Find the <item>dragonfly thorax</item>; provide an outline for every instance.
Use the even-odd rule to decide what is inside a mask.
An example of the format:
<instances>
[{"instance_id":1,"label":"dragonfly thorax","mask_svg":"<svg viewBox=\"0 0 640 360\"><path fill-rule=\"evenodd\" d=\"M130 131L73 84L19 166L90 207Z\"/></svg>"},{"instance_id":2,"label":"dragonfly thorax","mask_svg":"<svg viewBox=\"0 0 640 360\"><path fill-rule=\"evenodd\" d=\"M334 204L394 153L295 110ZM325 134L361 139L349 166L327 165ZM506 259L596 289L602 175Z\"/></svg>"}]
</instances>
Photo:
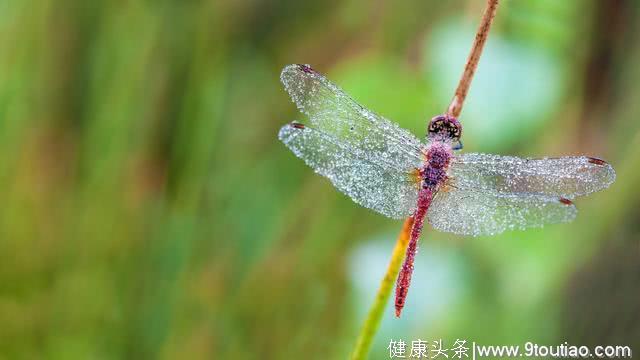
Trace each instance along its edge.
<instances>
[{"instance_id":1,"label":"dragonfly thorax","mask_svg":"<svg viewBox=\"0 0 640 360\"><path fill-rule=\"evenodd\" d=\"M434 188L441 184L446 178L446 170L453 155L452 153L452 149L448 141L434 141L429 146L426 152L426 162L422 172L421 172L424 186Z\"/></svg>"},{"instance_id":2,"label":"dragonfly thorax","mask_svg":"<svg viewBox=\"0 0 640 360\"><path fill-rule=\"evenodd\" d=\"M430 166L426 166L422 172L423 180L423 187L428 188L434 189L439 185L443 183L446 178L446 170L443 168L437 168Z\"/></svg>"},{"instance_id":3,"label":"dragonfly thorax","mask_svg":"<svg viewBox=\"0 0 640 360\"><path fill-rule=\"evenodd\" d=\"M453 154L452 153L451 146L446 142L434 142L429 147L426 154L428 165L434 168L443 168L447 167Z\"/></svg>"}]
</instances>

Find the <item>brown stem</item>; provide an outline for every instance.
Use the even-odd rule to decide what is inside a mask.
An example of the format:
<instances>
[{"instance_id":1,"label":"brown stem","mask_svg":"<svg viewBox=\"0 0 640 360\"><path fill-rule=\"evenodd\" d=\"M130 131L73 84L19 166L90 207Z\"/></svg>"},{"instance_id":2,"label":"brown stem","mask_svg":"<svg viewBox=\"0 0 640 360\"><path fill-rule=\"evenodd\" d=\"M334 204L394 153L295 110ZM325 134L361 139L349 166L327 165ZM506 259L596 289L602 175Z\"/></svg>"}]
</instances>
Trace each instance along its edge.
<instances>
[{"instance_id":1,"label":"brown stem","mask_svg":"<svg viewBox=\"0 0 640 360\"><path fill-rule=\"evenodd\" d=\"M461 110L479 61L483 48L488 36L491 25L495 16L498 5L498 0L487 0L487 6L485 10L480 24L476 34L474 42L466 63L465 67L454 96L448 109L447 114L456 118L460 115Z\"/></svg>"}]
</instances>

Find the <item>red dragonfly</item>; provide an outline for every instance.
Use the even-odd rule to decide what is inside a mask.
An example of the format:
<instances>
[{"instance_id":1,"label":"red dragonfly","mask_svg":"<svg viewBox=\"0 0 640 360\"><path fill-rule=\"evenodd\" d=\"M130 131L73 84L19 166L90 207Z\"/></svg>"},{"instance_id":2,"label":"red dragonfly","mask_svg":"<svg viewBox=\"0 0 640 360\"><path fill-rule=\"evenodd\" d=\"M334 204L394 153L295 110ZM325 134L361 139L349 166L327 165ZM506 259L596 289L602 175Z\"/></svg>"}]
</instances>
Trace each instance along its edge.
<instances>
[{"instance_id":1,"label":"red dragonfly","mask_svg":"<svg viewBox=\"0 0 640 360\"><path fill-rule=\"evenodd\" d=\"M307 65L287 65L282 71L281 80L298 109L310 118L311 127L295 121L280 128L279 139L318 173L328 178L336 188L361 205L389 217L398 219L414 217L405 259L396 284L395 316L400 316L409 288L418 241L426 218L433 228L450 233L473 236L498 234L506 230L540 227L546 224L568 222L575 218L577 211L571 199L607 188L615 179L615 171L606 161L594 157L578 156L533 159L475 153L457 154L453 152L462 148L461 142L462 126L456 118L442 114L431 119L427 129L426 142L422 142L406 130L360 105L327 79Z\"/></svg>"}]
</instances>

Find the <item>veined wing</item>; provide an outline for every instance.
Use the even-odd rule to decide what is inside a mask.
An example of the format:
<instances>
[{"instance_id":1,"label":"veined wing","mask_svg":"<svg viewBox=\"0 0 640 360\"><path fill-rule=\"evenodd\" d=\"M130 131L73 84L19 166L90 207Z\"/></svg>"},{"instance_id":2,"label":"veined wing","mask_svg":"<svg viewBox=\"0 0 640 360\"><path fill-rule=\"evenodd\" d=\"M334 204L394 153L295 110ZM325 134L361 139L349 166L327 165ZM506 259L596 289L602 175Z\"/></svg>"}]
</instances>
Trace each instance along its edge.
<instances>
[{"instance_id":1,"label":"veined wing","mask_svg":"<svg viewBox=\"0 0 640 360\"><path fill-rule=\"evenodd\" d=\"M559 223L572 221L577 214L577 210L571 201L561 197L530 193L512 194L479 189L475 190L450 187L447 191L441 190L435 195L427 215L429 221L433 227L441 231L473 236L498 234L506 230L534 227L541 227L546 224Z\"/></svg>"},{"instance_id":2,"label":"veined wing","mask_svg":"<svg viewBox=\"0 0 640 360\"><path fill-rule=\"evenodd\" d=\"M315 128L334 138L339 139L341 143L368 153L374 158L386 159L396 163L405 168L421 167L423 156L421 150L423 144L408 131L403 129L386 119L361 106L330 81L307 65L294 64L286 66L281 73L281 79L287 91L301 112L309 116L311 122Z\"/></svg>"},{"instance_id":3,"label":"veined wing","mask_svg":"<svg viewBox=\"0 0 640 360\"><path fill-rule=\"evenodd\" d=\"M478 191L493 191L500 194L527 193L545 194L550 196L567 198L571 199L607 188L615 179L615 172L609 164L602 160L585 156L531 159L487 154L470 153L457 156L453 159L448 172L452 185L460 189L474 189Z\"/></svg>"},{"instance_id":4,"label":"veined wing","mask_svg":"<svg viewBox=\"0 0 640 360\"><path fill-rule=\"evenodd\" d=\"M336 188L353 199L357 203L392 218L404 218L411 215L416 206L419 183L417 178L412 178L411 172L413 169L387 159L377 157L331 134L296 123L291 123L282 127L279 133L279 139L318 173L328 178Z\"/></svg>"}]
</instances>

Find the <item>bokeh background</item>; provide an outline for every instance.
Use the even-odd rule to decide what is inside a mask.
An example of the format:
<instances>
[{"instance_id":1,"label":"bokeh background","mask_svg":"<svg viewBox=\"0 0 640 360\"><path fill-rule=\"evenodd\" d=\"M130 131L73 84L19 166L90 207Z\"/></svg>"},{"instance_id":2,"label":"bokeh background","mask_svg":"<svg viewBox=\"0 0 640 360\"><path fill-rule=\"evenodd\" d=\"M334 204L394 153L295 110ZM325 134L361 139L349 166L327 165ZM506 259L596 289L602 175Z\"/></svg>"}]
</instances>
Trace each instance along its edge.
<instances>
[{"instance_id":1,"label":"bokeh background","mask_svg":"<svg viewBox=\"0 0 640 360\"><path fill-rule=\"evenodd\" d=\"M423 137L427 120L447 109L485 4L481 1L259 1L158 1L8 0L0 4L0 359L115 359L119 358L262 359L346 359L387 265L401 224L355 205L290 153L276 138L279 126L295 119L304 121L279 83L279 71L288 63L310 63L362 103ZM640 3L632 0L602 1L504 0L461 116L466 151L532 156L586 154L609 160L619 176L610 189L577 201L580 212L576 222L491 237L459 237L426 229L421 244L414 281L402 319L394 319L390 302L370 357L387 360L389 340L442 340L449 348L457 338L484 344L538 344L627 345L640 352L640 248L639 244L640 120Z\"/></svg>"}]
</instances>

